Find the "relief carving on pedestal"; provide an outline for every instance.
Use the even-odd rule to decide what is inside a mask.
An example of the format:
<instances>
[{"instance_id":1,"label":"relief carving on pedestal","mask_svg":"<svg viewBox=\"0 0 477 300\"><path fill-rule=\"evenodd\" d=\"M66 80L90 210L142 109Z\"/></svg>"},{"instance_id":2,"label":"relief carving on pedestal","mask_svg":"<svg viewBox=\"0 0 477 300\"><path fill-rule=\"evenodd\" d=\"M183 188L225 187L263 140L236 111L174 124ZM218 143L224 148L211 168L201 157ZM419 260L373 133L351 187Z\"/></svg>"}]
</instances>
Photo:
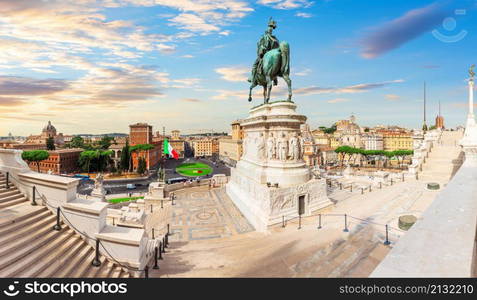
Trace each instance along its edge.
<instances>
[{"instance_id":1,"label":"relief carving on pedestal","mask_svg":"<svg viewBox=\"0 0 477 300\"><path fill-rule=\"evenodd\" d=\"M282 133L277 142L278 158L281 161L286 161L288 156L289 147L288 143L288 139L287 139L285 134L283 133Z\"/></svg>"},{"instance_id":2,"label":"relief carving on pedestal","mask_svg":"<svg viewBox=\"0 0 477 300\"><path fill-rule=\"evenodd\" d=\"M270 133L270 135L267 141L267 156L268 160L271 160L276 159L277 155L276 157L277 151L276 140L272 133Z\"/></svg>"},{"instance_id":3,"label":"relief carving on pedestal","mask_svg":"<svg viewBox=\"0 0 477 300\"><path fill-rule=\"evenodd\" d=\"M259 160L263 160L266 159L266 155L265 150L266 146L265 143L265 139L263 133L261 133L260 132L259 137L258 136L255 140L257 147L257 157Z\"/></svg>"},{"instance_id":4,"label":"relief carving on pedestal","mask_svg":"<svg viewBox=\"0 0 477 300\"><path fill-rule=\"evenodd\" d=\"M300 159L300 149L299 140L296 133L292 133L292 135L289 140L289 149L290 147L289 158L290 160L295 161Z\"/></svg>"}]
</instances>

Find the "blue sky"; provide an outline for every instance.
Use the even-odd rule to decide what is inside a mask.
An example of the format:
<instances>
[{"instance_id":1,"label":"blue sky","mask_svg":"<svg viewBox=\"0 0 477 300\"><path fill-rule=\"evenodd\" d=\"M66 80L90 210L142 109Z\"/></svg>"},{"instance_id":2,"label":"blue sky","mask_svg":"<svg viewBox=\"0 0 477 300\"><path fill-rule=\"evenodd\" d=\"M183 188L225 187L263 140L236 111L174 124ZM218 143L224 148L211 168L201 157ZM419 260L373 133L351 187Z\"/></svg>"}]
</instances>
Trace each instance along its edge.
<instances>
[{"instance_id":1,"label":"blue sky","mask_svg":"<svg viewBox=\"0 0 477 300\"><path fill-rule=\"evenodd\" d=\"M247 116L248 108L262 102L261 89L257 87L253 103L247 103L248 84L245 80L256 55L256 43L265 29L270 15L277 21L276 37L289 42L291 47L291 69L295 101L311 126L329 125L354 113L361 125L395 124L410 127L420 127L422 123L422 104L423 82L428 81L428 120L432 123L440 100L447 126L461 125L465 118L467 68L477 62L476 1L404 1L330 0L326 1L284 0L243 1L239 0L86 0L70 1L48 0L2 0L0 4L0 136L11 132L17 135L36 134L48 119L61 131L68 134L81 133L127 132L129 123L148 122L158 130L179 129L186 133L202 130L229 131L230 121ZM274 100L284 98L284 82L279 78L279 86L271 93Z\"/></svg>"}]
</instances>

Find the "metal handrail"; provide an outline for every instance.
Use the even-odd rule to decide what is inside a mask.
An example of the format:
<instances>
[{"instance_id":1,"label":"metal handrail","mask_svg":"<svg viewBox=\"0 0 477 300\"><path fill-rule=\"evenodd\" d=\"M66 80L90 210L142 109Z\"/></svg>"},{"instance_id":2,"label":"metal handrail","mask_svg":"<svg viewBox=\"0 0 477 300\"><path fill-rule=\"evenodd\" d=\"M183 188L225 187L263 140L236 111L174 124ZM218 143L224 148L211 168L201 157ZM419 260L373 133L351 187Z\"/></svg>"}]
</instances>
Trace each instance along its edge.
<instances>
[{"instance_id":1,"label":"metal handrail","mask_svg":"<svg viewBox=\"0 0 477 300\"><path fill-rule=\"evenodd\" d=\"M63 219L67 221L67 225L71 227L79 234L87 239L94 241L98 241L110 258L117 264L121 267L127 269L131 271L141 272L147 272L147 263L146 268L142 270L138 268L133 268L129 266L124 265L112 256L102 243L100 239L89 236L85 232L81 232L78 228L76 228L68 218L61 209L59 211L63 217ZM40 192L36 188L32 190L37 193L43 201L42 203L54 209L58 209L60 206L55 206L49 203L46 197ZM32 188L37 186L34 185L30 185L23 183L17 178L11 174L10 175L13 179L22 185L28 187ZM76 213L71 213L74 214Z\"/></svg>"}]
</instances>

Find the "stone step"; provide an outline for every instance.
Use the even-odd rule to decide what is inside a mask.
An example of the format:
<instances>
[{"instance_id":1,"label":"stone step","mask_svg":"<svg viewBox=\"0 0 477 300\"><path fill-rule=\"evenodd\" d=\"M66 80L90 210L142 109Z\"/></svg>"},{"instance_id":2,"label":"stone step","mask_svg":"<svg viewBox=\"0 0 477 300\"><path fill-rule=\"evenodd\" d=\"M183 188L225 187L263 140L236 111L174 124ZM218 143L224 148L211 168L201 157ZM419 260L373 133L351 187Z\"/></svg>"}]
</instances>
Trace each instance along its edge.
<instances>
[{"instance_id":1,"label":"stone step","mask_svg":"<svg viewBox=\"0 0 477 300\"><path fill-rule=\"evenodd\" d=\"M113 271L112 271L110 275L112 275L109 277L114 278L119 278L122 272L121 268L117 266L116 265Z\"/></svg>"},{"instance_id":2,"label":"stone step","mask_svg":"<svg viewBox=\"0 0 477 300\"><path fill-rule=\"evenodd\" d=\"M83 245L72 259L60 269L54 273L48 276L59 278L72 277L74 276L70 275L75 271L76 268L82 264L92 263L90 262L92 261L86 261L86 259L90 254L90 253L94 252L89 244L84 241L83 240Z\"/></svg>"},{"instance_id":3,"label":"stone step","mask_svg":"<svg viewBox=\"0 0 477 300\"><path fill-rule=\"evenodd\" d=\"M33 206L28 206L28 211L26 208L21 210L23 211L21 212L25 211L25 213L22 213L16 216L14 216L10 218L3 218L5 219L0 221L0 229L2 229L6 227L8 227L14 223L22 221L22 220L30 218L42 212L47 210L47 208L43 206L37 206L35 210L34 208L32 211Z\"/></svg>"},{"instance_id":4,"label":"stone step","mask_svg":"<svg viewBox=\"0 0 477 300\"><path fill-rule=\"evenodd\" d=\"M51 230L54 223L57 218L48 211L42 218L38 220L34 220L34 218L25 220L25 223L20 224L20 226L25 226L16 228L18 226L11 226L13 227L11 231L4 234L0 234L2 241L0 245L2 246L8 243L22 238L27 236L34 235L38 232L46 227L51 226L47 229ZM31 220L34 221L27 222Z\"/></svg>"},{"instance_id":5,"label":"stone step","mask_svg":"<svg viewBox=\"0 0 477 300\"><path fill-rule=\"evenodd\" d=\"M22 204L28 201L25 197L21 197L23 198L14 199L4 203L0 203L0 209L7 208L11 208L19 204Z\"/></svg>"},{"instance_id":6,"label":"stone step","mask_svg":"<svg viewBox=\"0 0 477 300\"><path fill-rule=\"evenodd\" d=\"M114 263L111 262L107 260L103 264L102 262L101 269L97 272L95 277L104 278L110 278L113 272L115 267Z\"/></svg>"},{"instance_id":7,"label":"stone step","mask_svg":"<svg viewBox=\"0 0 477 300\"><path fill-rule=\"evenodd\" d=\"M79 278L84 277L88 273L91 268L95 268L92 264L92 262L95 256L95 252L93 248L91 246L90 249L91 250L89 253L81 263L76 265L76 267L71 273L68 277Z\"/></svg>"},{"instance_id":8,"label":"stone step","mask_svg":"<svg viewBox=\"0 0 477 300\"><path fill-rule=\"evenodd\" d=\"M2 238L2 242L6 242L4 239L7 234L15 231L21 235L20 232L30 227L34 227L32 225L43 220L52 215L50 211L46 210L40 210L42 211L35 212L28 214L29 216L21 219L17 219L8 224L10 226L0 226L0 237ZM25 232L21 233L24 234Z\"/></svg>"},{"instance_id":9,"label":"stone step","mask_svg":"<svg viewBox=\"0 0 477 300\"><path fill-rule=\"evenodd\" d=\"M62 249L64 250L59 253L55 253L56 257L47 264L45 268L40 268L36 270L32 270L31 272L25 273L28 277L40 277L38 278L50 277L61 269L70 264L74 257L85 247L89 247L80 237L77 233L76 235L69 239L67 243Z\"/></svg>"},{"instance_id":10,"label":"stone step","mask_svg":"<svg viewBox=\"0 0 477 300\"><path fill-rule=\"evenodd\" d=\"M15 189L11 189L13 188L3 191L0 191L0 199L4 198L5 197L17 194L21 194L19 190Z\"/></svg>"},{"instance_id":11,"label":"stone step","mask_svg":"<svg viewBox=\"0 0 477 300\"><path fill-rule=\"evenodd\" d=\"M19 190L15 187L11 185L10 186L8 189L3 185L0 185L0 196L3 193L11 191L16 191Z\"/></svg>"},{"instance_id":12,"label":"stone step","mask_svg":"<svg viewBox=\"0 0 477 300\"><path fill-rule=\"evenodd\" d=\"M43 246L51 242L60 236L63 232L67 231L67 227L64 225L60 231L53 230L49 228L49 232L45 233L47 234L36 235L32 237L33 241L31 243L25 244L21 247L15 246L3 252L7 254L0 255L0 270L8 266L29 255L36 251Z\"/></svg>"},{"instance_id":13,"label":"stone step","mask_svg":"<svg viewBox=\"0 0 477 300\"><path fill-rule=\"evenodd\" d=\"M16 194L5 196L0 198L0 204L8 202L12 200L15 200L23 197L24 199L24 195L20 193L14 193Z\"/></svg>"},{"instance_id":14,"label":"stone step","mask_svg":"<svg viewBox=\"0 0 477 300\"><path fill-rule=\"evenodd\" d=\"M54 231L53 228L55 221L51 220L48 224L41 227L34 234L19 236L14 240L10 242L6 242L4 243L2 238L2 242L0 245L0 257L21 249L28 245L33 243L44 235Z\"/></svg>"},{"instance_id":15,"label":"stone step","mask_svg":"<svg viewBox=\"0 0 477 300\"><path fill-rule=\"evenodd\" d=\"M83 277L90 278L94 278L101 277L98 275L108 268L108 262L104 256L100 256L99 260L101 263L101 265L97 267L93 266L90 268L88 270L83 276Z\"/></svg>"},{"instance_id":16,"label":"stone step","mask_svg":"<svg viewBox=\"0 0 477 300\"><path fill-rule=\"evenodd\" d=\"M22 257L21 259L0 271L0 277L27 277L25 276L20 276L21 273L32 268L40 268L47 265L52 258L53 260L52 253L54 257L56 257L56 253L61 252L62 247L74 236L74 232L70 228L65 228L64 234L59 235L48 243L41 246L35 249L35 251L26 256Z\"/></svg>"}]
</instances>

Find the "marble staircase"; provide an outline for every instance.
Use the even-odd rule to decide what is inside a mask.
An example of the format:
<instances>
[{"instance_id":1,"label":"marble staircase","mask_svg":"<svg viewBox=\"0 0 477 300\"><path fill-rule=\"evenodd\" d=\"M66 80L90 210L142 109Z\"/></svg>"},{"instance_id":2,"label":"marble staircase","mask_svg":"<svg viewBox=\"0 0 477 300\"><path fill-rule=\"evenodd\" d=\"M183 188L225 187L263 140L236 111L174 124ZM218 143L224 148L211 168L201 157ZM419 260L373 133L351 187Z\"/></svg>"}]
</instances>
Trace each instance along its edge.
<instances>
[{"instance_id":1,"label":"marble staircase","mask_svg":"<svg viewBox=\"0 0 477 300\"><path fill-rule=\"evenodd\" d=\"M81 236L63 222L59 231L52 229L56 222L56 216L44 206L32 206L24 195L10 182L10 188L6 188L6 177L0 173L0 277L126 277L130 277L130 273L115 263L110 261L104 256L100 256L101 265L95 268L91 263L95 254L94 248Z\"/></svg>"}]
</instances>

